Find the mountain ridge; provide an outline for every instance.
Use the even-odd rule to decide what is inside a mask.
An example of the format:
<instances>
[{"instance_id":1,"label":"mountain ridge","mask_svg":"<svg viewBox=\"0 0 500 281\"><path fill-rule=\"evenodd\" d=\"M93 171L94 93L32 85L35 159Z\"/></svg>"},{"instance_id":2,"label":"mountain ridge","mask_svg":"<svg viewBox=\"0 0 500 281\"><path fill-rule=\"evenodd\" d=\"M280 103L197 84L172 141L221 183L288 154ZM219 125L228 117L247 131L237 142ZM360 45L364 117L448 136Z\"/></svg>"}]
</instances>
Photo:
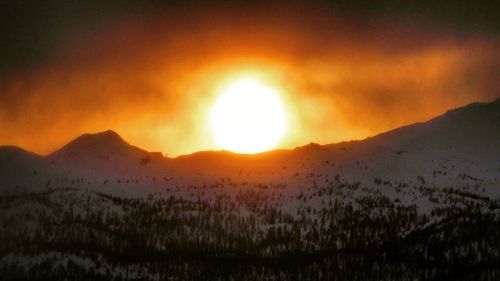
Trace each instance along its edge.
<instances>
[{"instance_id":1,"label":"mountain ridge","mask_svg":"<svg viewBox=\"0 0 500 281\"><path fill-rule=\"evenodd\" d=\"M476 102L468 104L464 106L451 109L442 114L425 121L413 123L396 128L362 139L343 141L335 143L321 144L311 142L307 144L287 149L277 149L254 154L244 154L223 150L208 150L196 151L192 153L180 155L175 157L165 157L172 159L181 159L195 156L217 154L238 155L250 158L261 155L271 154L275 152L291 151L295 151L303 149L308 149L323 148L331 146L348 145L348 144L362 142L384 137L398 133L402 131L406 132L420 128L423 125L454 116L458 114L462 114L467 111L482 109L489 107L497 112L496 121L500 122L500 97L490 102ZM59 157L63 154L71 153L76 147L81 146L88 147L98 143L99 148L103 148L107 144L114 144L123 147L130 146L128 147L145 154L154 153L130 144L123 139L117 132L111 129L106 130L94 133L85 133L72 140L58 149L44 156L35 153L18 146L12 145L0 145L0 148L16 147L24 151L47 158L55 158Z\"/></svg>"},{"instance_id":2,"label":"mountain ridge","mask_svg":"<svg viewBox=\"0 0 500 281\"><path fill-rule=\"evenodd\" d=\"M311 173L342 174L355 178L368 179L375 176L398 178L405 178L428 174L448 166L447 162L453 159L457 174L464 173L473 174L478 177L496 178L495 169L500 170L500 98L490 103L475 103L451 110L427 121L411 124L364 139L323 145L312 143L292 149L273 150L257 154L240 154L228 151L201 151L173 158L165 157L160 153L150 152L127 143L117 132L111 130L90 134L83 134L47 156L36 155L20 148L0 146L0 166L18 175L17 179L9 180L10 184L29 176L34 170L49 171L51 175L55 174L93 179L100 181L123 178L136 182L140 180L162 178L166 179L177 178L179 184L190 184L197 182L216 180L225 177L244 176L256 181L280 181L293 179L296 185L302 184L297 176ZM13 177L4 171L4 179ZM449 173L448 177L457 176ZM17 170L25 171L18 174Z\"/></svg>"}]
</instances>

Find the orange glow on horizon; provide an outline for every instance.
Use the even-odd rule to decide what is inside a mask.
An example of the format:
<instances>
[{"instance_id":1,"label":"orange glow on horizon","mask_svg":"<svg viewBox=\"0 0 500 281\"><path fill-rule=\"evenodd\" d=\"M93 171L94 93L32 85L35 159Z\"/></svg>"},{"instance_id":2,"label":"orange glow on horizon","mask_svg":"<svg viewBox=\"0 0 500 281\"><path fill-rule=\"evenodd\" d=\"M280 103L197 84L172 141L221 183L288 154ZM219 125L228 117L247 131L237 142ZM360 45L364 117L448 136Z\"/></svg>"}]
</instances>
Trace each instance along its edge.
<instances>
[{"instance_id":1,"label":"orange glow on horizon","mask_svg":"<svg viewBox=\"0 0 500 281\"><path fill-rule=\"evenodd\" d=\"M189 13L167 20L161 18L125 20L80 38L48 64L8 77L0 77L0 91L4 95L0 102L0 145L16 145L41 154L48 154L81 134L113 129L129 143L150 151L161 151L171 157L203 150L228 149L241 152L253 152L278 148L292 148L312 142L324 144L363 138L404 125L431 118L451 108L475 101L488 101L496 84L489 83L498 63L498 42L479 38L458 41L452 35L434 34L409 28L373 25L358 31L358 25L339 18L333 21L320 21L312 12L305 24L293 23L285 10L280 17L273 13L260 15L259 20L249 22L230 12L213 11L210 17L205 9L195 14ZM285 131L274 136L272 141L257 148L245 148L231 145L214 136L209 117L214 104L225 88L243 77L250 77L277 92L286 114Z\"/></svg>"}]
</instances>

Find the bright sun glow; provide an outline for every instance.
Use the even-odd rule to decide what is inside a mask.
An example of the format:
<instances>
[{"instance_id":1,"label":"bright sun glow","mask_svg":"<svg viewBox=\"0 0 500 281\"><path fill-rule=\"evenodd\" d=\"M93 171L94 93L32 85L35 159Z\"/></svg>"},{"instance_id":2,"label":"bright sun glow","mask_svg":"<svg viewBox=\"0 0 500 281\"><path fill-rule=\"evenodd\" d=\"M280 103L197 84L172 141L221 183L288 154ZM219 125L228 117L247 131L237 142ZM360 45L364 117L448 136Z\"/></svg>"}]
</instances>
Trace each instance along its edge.
<instances>
[{"instance_id":1,"label":"bright sun glow","mask_svg":"<svg viewBox=\"0 0 500 281\"><path fill-rule=\"evenodd\" d=\"M255 79L245 78L234 82L225 87L219 95L210 113L210 118L212 133L217 145L224 149L240 153L256 153L268 150L273 148L281 141L286 129L286 113L282 102L277 91Z\"/></svg>"}]
</instances>

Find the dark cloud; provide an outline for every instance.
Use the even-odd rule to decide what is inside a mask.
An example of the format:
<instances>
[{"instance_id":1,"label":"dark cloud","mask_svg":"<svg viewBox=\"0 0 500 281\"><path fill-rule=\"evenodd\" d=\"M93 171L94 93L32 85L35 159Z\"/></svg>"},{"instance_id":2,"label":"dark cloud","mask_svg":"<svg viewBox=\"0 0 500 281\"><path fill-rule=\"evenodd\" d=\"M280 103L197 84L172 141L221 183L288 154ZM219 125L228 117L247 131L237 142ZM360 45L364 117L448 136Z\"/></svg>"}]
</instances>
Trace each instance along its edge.
<instances>
[{"instance_id":1,"label":"dark cloud","mask_svg":"<svg viewBox=\"0 0 500 281\"><path fill-rule=\"evenodd\" d=\"M0 48L0 71L6 73L50 62L57 58L58 53L84 34L101 29L115 22L125 19L147 17L153 15L164 17L175 17L178 10L205 10L230 9L242 15L241 20L251 21L260 14L278 14L283 10L292 10L301 11L313 9L320 12L324 18L332 18L341 14L356 20L362 25L367 21L385 21L399 25L412 24L418 22L431 28L443 28L465 33L490 33L497 36L500 31L500 23L496 1L403 1L393 0L373 1L361 0L319 1L315 2L303 1L223 1L168 1L150 0L136 1L128 0L124 1L112 0L105 1L91 0L53 0L49 1L1 1L0 6L0 37L2 41ZM290 18L291 24L295 21L308 21L307 17L302 20L298 14L297 17Z\"/></svg>"}]
</instances>

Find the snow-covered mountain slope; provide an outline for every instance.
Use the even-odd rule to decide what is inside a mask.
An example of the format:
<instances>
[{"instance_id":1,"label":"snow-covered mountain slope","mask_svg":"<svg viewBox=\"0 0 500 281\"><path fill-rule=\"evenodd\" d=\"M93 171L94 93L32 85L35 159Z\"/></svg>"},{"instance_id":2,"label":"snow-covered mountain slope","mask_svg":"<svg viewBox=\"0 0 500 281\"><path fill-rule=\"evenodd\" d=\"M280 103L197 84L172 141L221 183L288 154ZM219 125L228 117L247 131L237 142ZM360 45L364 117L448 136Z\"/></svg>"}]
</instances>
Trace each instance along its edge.
<instances>
[{"instance_id":1,"label":"snow-covered mountain slope","mask_svg":"<svg viewBox=\"0 0 500 281\"><path fill-rule=\"evenodd\" d=\"M14 276L20 279L71 279L66 276L82 275L86 278L136 280L161 280L166 276L190 276L191 280L212 279L241 279L241 270L246 270L250 280L295 280L293 269L300 268L312 280L333 279L348 280L455 280L467 275L470 280L498 280L500 255L500 198L499 127L500 100L487 104L475 104L451 111L427 122L404 127L363 140L326 145L310 144L290 150L278 150L255 155L244 155L221 151L200 152L175 158L168 158L131 146L112 131L81 136L50 156L42 157L17 148L5 147L0 149L1 184L0 205L0 276ZM324 276L325 272L334 272L333 276Z\"/></svg>"},{"instance_id":2,"label":"snow-covered mountain slope","mask_svg":"<svg viewBox=\"0 0 500 281\"><path fill-rule=\"evenodd\" d=\"M487 180L495 180L500 177L500 99L490 103L477 103L453 110L426 122L402 127L364 140L345 142L327 145L311 144L291 150L273 151L258 155L244 156L230 153L204 152L176 158L175 163L199 174L211 174L217 178L221 173L230 174L237 177L241 174L271 180L281 180L293 177L289 184L304 185L303 176L309 174L326 174L331 177L339 174L357 181L372 180L376 177L397 180L416 180L420 177L430 180L452 184L459 178L472 177Z\"/></svg>"},{"instance_id":3,"label":"snow-covered mountain slope","mask_svg":"<svg viewBox=\"0 0 500 281\"><path fill-rule=\"evenodd\" d=\"M161 153L152 153L129 144L122 139L117 133L111 130L93 134L84 134L46 157L54 166L69 169L75 175L93 178L129 176L139 176L145 174L149 174L156 170L151 167L157 162L166 160Z\"/></svg>"},{"instance_id":4,"label":"snow-covered mountain slope","mask_svg":"<svg viewBox=\"0 0 500 281\"><path fill-rule=\"evenodd\" d=\"M3 190L10 190L19 178L20 171L52 171L60 177L78 178L82 182L98 187L106 184L119 190L123 188L150 188L154 190L164 185L181 186L210 184L229 178L237 182L246 182L256 184L284 184L299 188L310 184L319 177L332 178L339 175L353 181L373 182L375 178L387 180L414 182L423 180L448 185L460 184L466 179L476 179L495 184L500 177L500 99L490 103L477 103L453 110L426 122L403 127L362 140L325 145L311 144L290 150L279 150L253 155L244 155L223 151L208 151L172 158L163 157L160 153L151 153L129 144L113 131L82 135L55 152L45 157L11 151L7 149L0 150L0 165L9 169L3 168Z\"/></svg>"},{"instance_id":5,"label":"snow-covered mountain slope","mask_svg":"<svg viewBox=\"0 0 500 281\"><path fill-rule=\"evenodd\" d=\"M431 173L444 175L448 169L450 176L455 177L459 174L467 174L486 179L498 178L500 174L500 99L490 103L477 103L450 111L429 121L408 126L384 133L357 143L361 148L365 157L370 155L366 151L371 151L375 156L371 161L385 162L379 166L384 167L388 170L378 169L378 173L383 174L387 173L391 174L389 170L407 172L404 176L419 174L426 177Z\"/></svg>"},{"instance_id":6,"label":"snow-covered mountain slope","mask_svg":"<svg viewBox=\"0 0 500 281\"><path fill-rule=\"evenodd\" d=\"M78 168L84 170L91 168L97 171L101 170L111 163L113 169L120 169L125 162L132 161L139 162L141 158L146 156L148 152L128 144L114 131L109 130L104 132L93 134L85 134L72 141L58 150L46 156L52 163Z\"/></svg>"}]
</instances>

